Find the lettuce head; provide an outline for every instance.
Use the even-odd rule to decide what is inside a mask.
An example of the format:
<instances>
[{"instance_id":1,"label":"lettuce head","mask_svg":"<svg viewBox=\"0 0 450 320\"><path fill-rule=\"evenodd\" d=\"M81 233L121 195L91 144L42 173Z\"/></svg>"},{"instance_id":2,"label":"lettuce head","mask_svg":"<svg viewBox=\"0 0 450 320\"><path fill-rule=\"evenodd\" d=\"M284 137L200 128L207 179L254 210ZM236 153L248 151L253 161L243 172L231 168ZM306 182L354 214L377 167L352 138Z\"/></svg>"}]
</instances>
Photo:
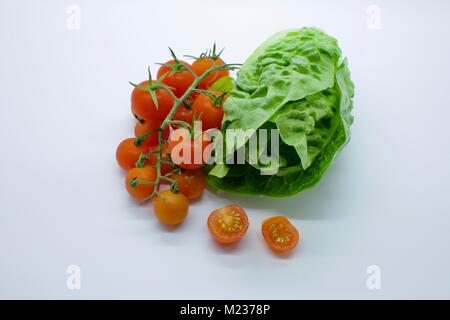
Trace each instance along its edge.
<instances>
[{"instance_id":1,"label":"lettuce head","mask_svg":"<svg viewBox=\"0 0 450 320\"><path fill-rule=\"evenodd\" d=\"M251 195L264 195L274 197L284 197L293 195L313 186L319 181L334 159L336 155L350 139L350 126L353 120L351 113L354 87L350 77L347 61L342 55L336 39L315 28L303 28L280 32L271 37L258 48L254 52L245 62L239 72L224 107L225 114L222 125L223 136L228 129L254 130L255 134L262 129L277 129L280 137L279 154L276 173L272 175L262 174L262 166L246 160L244 164L217 164L209 168L208 183L215 188L238 194ZM234 150L248 147L248 138L240 139ZM224 144L231 143L225 139Z\"/></svg>"}]
</instances>

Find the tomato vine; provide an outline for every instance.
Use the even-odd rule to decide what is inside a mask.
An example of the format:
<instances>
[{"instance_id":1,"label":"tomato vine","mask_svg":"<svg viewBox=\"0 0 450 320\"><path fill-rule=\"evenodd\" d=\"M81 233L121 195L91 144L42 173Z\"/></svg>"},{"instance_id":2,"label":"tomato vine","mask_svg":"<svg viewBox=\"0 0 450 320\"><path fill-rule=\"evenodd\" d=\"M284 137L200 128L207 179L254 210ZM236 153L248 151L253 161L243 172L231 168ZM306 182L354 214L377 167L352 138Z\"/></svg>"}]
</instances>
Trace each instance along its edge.
<instances>
[{"instance_id":1,"label":"tomato vine","mask_svg":"<svg viewBox=\"0 0 450 320\"><path fill-rule=\"evenodd\" d=\"M156 172L156 177L155 181L144 181L136 179L130 182L130 187L134 188L139 184L153 184L155 187L150 195L141 201L141 203L150 199L159 194L158 187L161 181L165 181L171 183L171 190L177 193L179 189L175 180L169 177L172 175L181 171L178 167L166 174L161 174L161 165L164 161L161 154L162 148L164 142L163 133L167 126L171 125L179 127L186 127L192 133L192 125L184 121L178 120L173 120L174 115L178 109L189 96L195 91L199 91L198 87L201 81L213 72L224 70L235 70L239 68L240 64L224 64L220 65L213 65L199 76L189 67L184 66L181 70L190 72L195 79L192 83L182 95L178 97L173 93L173 89L163 83L164 75L154 82L151 75L150 68L148 70L148 77L149 75L148 85L140 85L130 82L135 88L149 92L157 109L158 105L156 94L156 90L163 90L170 94L174 102L172 108L169 113L162 122L159 128L158 128L135 138L134 143L137 147L142 144L146 137L158 131L158 140L157 149L148 153L141 153L136 163L136 167L141 167L145 165L145 161L152 153L156 153L157 159L155 166ZM171 72L181 72L176 67ZM175 57L173 51L169 48L171 54Z\"/></svg>"}]
</instances>

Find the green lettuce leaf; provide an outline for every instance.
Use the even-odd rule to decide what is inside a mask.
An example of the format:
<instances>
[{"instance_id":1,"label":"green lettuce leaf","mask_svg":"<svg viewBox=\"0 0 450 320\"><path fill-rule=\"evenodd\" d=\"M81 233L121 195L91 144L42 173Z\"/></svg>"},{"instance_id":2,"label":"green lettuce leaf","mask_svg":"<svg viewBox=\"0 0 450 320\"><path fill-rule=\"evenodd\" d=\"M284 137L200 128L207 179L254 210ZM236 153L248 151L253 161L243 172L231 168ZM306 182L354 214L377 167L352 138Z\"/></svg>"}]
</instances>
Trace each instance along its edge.
<instances>
[{"instance_id":1,"label":"green lettuce leaf","mask_svg":"<svg viewBox=\"0 0 450 320\"><path fill-rule=\"evenodd\" d=\"M281 137L278 167L275 174L262 174L265 167L247 160L245 164L219 164L212 168L208 177L208 183L213 187L237 194L254 195L259 194L275 197L283 197L293 195L315 185L321 178L343 146L348 142L350 135L350 126L353 121L351 113L353 105L354 86L351 80L347 62L342 56L336 40L316 28L304 28L299 30L278 33L264 43L246 60L238 74L235 84L224 107L225 113L222 130L233 129L253 130L257 132L263 128L277 128ZM241 139L235 150L248 145L247 139Z\"/></svg>"},{"instance_id":2,"label":"green lettuce leaf","mask_svg":"<svg viewBox=\"0 0 450 320\"><path fill-rule=\"evenodd\" d=\"M233 90L235 86L234 84L234 80L233 78L229 76L224 76L226 77L223 77L218 80L211 85L210 90L215 90L220 92L227 93Z\"/></svg>"},{"instance_id":3,"label":"green lettuce leaf","mask_svg":"<svg viewBox=\"0 0 450 320\"><path fill-rule=\"evenodd\" d=\"M265 42L246 60L238 74L236 81L236 89L232 91L224 106L225 114L222 128L238 128L247 129L258 128L271 118L282 106L291 101L296 101L326 89L333 87L337 63L340 57L340 50L335 39L314 28L304 28L297 31L288 31L277 34Z\"/></svg>"}]
</instances>

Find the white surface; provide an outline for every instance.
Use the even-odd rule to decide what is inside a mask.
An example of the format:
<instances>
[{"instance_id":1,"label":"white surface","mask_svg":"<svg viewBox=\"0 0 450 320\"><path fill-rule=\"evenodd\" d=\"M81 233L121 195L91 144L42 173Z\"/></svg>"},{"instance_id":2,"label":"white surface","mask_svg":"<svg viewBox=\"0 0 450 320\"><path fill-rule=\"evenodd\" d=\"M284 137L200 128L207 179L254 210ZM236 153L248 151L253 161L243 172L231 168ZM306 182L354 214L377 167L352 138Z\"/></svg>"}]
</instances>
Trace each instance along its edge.
<instances>
[{"instance_id":1,"label":"white surface","mask_svg":"<svg viewBox=\"0 0 450 320\"><path fill-rule=\"evenodd\" d=\"M171 5L149 1L56 1L1 1L0 6L1 71L0 76L0 298L410 298L450 298L450 275L449 126L449 1L218 1L170 1ZM171 232L158 224L149 205L140 207L130 200L124 188L124 175L114 162L117 143L134 133L129 103L130 81L145 79L147 65L168 59L167 45L181 54L196 54L217 40L219 46L226 46L224 57L227 62L241 62L264 40L276 31L306 25L319 26L336 37L349 60L356 91L352 140L317 187L296 197L277 201L268 199L227 197L206 193L201 201L191 205L189 218L181 228ZM238 202L247 209L251 224L247 237L234 250L224 250L213 243L205 226L208 212L230 202ZM260 236L260 221L273 214L289 214L302 234L303 243L290 259L280 259L269 252ZM380 265L382 272L382 290L371 291L366 288L366 267L373 264ZM81 290L71 291L66 288L66 267L73 264L81 266ZM81 29L66 29L66 9L72 3L81 7ZM381 30L367 28L367 9L373 3L381 8Z\"/></svg>"}]
</instances>

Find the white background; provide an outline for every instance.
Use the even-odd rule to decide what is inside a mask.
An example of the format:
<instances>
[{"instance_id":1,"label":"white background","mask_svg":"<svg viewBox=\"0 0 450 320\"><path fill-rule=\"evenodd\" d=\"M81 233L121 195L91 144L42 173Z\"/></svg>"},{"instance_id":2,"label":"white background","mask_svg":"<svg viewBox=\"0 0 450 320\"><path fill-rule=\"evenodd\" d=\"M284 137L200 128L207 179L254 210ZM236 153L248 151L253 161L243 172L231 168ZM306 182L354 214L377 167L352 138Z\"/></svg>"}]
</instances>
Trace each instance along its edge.
<instances>
[{"instance_id":1,"label":"white background","mask_svg":"<svg viewBox=\"0 0 450 320\"><path fill-rule=\"evenodd\" d=\"M448 1L175 1L5 1L0 3L0 284L0 298L281 298L450 298L450 220L449 81L450 59ZM128 196L124 187L124 174L115 163L115 148L121 140L133 134L133 119L130 112L130 80L136 82L145 79L147 66L168 59L168 45L181 54L198 54L215 41L226 48L224 57L227 62L243 62L260 43L275 32L303 26L317 26L336 37L349 61L356 90L352 139L317 187L298 196L282 200L231 197L207 192L201 201L191 205L189 217L179 229L169 231L157 223L150 205L138 206ZM214 244L205 226L209 212L230 202L240 203L248 212L251 224L248 234L236 248L224 249ZM268 250L260 235L260 220L275 214L289 215L300 230L304 242L290 258L279 258ZM72 264L81 266L81 290L71 291L66 288L66 268ZM382 290L368 290L366 268L374 264L381 267ZM81 10L81 29L67 29L67 7L75 3ZM369 4L381 8L381 29L372 29L368 12Z\"/></svg>"}]
</instances>

